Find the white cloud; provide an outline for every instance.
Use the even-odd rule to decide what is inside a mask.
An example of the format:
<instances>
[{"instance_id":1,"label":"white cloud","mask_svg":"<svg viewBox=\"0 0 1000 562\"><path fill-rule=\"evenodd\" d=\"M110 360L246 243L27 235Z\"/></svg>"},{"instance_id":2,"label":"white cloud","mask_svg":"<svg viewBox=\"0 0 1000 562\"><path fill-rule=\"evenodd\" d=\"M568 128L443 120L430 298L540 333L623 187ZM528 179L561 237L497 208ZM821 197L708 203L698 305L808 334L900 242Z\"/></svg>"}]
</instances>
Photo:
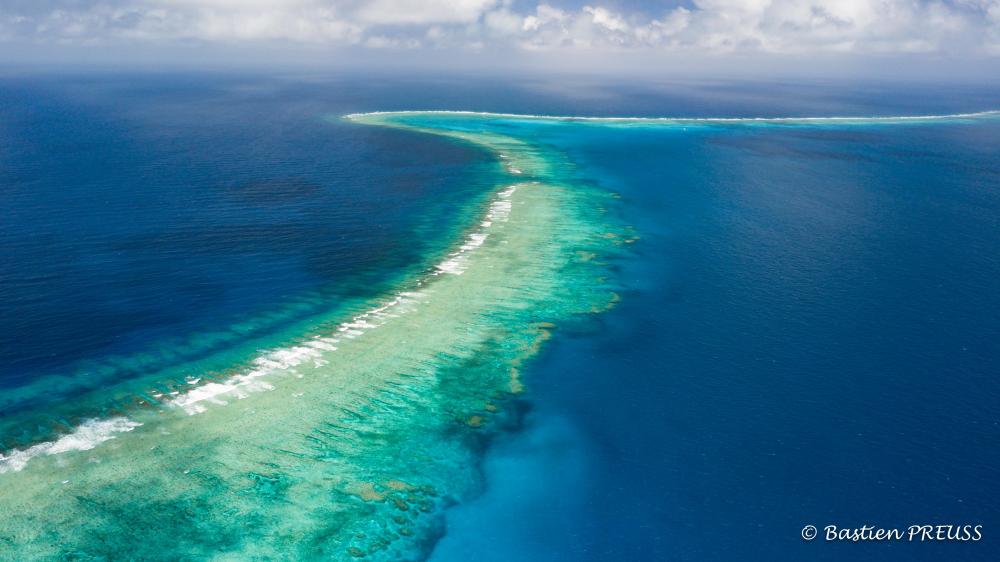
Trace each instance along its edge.
<instances>
[{"instance_id":1,"label":"white cloud","mask_svg":"<svg viewBox=\"0 0 1000 562\"><path fill-rule=\"evenodd\" d=\"M231 44L270 41L337 46L357 45L380 49L431 46L461 49L614 51L631 50L659 53L883 54L929 53L948 56L985 55L1000 56L1000 0L695 0L686 7L667 8L653 16L613 9L598 2L584 6L545 2L518 8L509 0L104 0L87 5L75 0L2 0L12 4L0 9L0 41L33 44L81 44L130 45L196 42Z\"/></svg>"},{"instance_id":2,"label":"white cloud","mask_svg":"<svg viewBox=\"0 0 1000 562\"><path fill-rule=\"evenodd\" d=\"M369 0L356 13L360 20L369 23L394 25L413 24L470 23L476 21L489 9L497 4L496 0Z\"/></svg>"},{"instance_id":3,"label":"white cloud","mask_svg":"<svg viewBox=\"0 0 1000 562\"><path fill-rule=\"evenodd\" d=\"M535 32L545 26L556 24L566 21L569 17L567 13L544 3L537 6L534 13L525 17L523 22L522 29L527 32Z\"/></svg>"},{"instance_id":4,"label":"white cloud","mask_svg":"<svg viewBox=\"0 0 1000 562\"><path fill-rule=\"evenodd\" d=\"M516 33L523 27L524 19L523 17L505 8L503 8L487 13L484 18L484 23L488 31L504 36Z\"/></svg>"},{"instance_id":5,"label":"white cloud","mask_svg":"<svg viewBox=\"0 0 1000 562\"><path fill-rule=\"evenodd\" d=\"M630 29L628 24L623 20L621 16L606 9L601 7L584 6L583 12L590 15L594 24L603 27L612 32L620 32L627 33Z\"/></svg>"}]
</instances>

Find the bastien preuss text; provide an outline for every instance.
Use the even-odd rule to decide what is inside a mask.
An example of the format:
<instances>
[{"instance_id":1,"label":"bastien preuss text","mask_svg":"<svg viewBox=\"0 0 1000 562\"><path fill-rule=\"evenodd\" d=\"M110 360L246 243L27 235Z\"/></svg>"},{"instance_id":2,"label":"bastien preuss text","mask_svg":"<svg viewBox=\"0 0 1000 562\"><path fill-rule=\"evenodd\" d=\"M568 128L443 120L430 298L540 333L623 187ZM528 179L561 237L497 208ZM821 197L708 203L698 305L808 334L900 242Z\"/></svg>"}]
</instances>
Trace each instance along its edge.
<instances>
[{"instance_id":1,"label":"bastien preuss text","mask_svg":"<svg viewBox=\"0 0 1000 562\"><path fill-rule=\"evenodd\" d=\"M860 527L839 527L835 525L825 525L820 532L814 525L806 525L802 530L801 534L803 539L809 541L818 538L831 542L903 541L908 542L974 542L982 539L982 525L974 524L955 525L951 524L915 524L902 528L882 528L871 525L864 525Z\"/></svg>"}]
</instances>

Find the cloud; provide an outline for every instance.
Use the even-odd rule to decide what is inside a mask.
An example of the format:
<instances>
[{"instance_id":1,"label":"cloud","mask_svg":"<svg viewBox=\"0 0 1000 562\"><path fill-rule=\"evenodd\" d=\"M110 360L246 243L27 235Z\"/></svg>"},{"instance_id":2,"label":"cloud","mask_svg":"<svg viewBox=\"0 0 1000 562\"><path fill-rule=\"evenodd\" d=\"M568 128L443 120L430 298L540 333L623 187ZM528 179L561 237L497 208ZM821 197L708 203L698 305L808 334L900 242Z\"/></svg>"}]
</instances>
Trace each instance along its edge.
<instances>
[{"instance_id":1,"label":"cloud","mask_svg":"<svg viewBox=\"0 0 1000 562\"><path fill-rule=\"evenodd\" d=\"M335 47L350 46L384 49L425 47L476 50L615 52L640 51L653 54L756 54L805 55L821 53L852 55L885 54L930 54L944 56L1000 56L1000 0L696 0L655 12L617 10L596 1L585 5L550 2L527 4L510 0L96 0L6 0L0 11L0 42L30 45L100 45L240 44L279 42Z\"/></svg>"},{"instance_id":2,"label":"cloud","mask_svg":"<svg viewBox=\"0 0 1000 562\"><path fill-rule=\"evenodd\" d=\"M493 7L497 4L496 0L371 0L355 13L360 20L367 23L397 25L408 25L454 23L471 23L480 19L488 9Z\"/></svg>"}]
</instances>

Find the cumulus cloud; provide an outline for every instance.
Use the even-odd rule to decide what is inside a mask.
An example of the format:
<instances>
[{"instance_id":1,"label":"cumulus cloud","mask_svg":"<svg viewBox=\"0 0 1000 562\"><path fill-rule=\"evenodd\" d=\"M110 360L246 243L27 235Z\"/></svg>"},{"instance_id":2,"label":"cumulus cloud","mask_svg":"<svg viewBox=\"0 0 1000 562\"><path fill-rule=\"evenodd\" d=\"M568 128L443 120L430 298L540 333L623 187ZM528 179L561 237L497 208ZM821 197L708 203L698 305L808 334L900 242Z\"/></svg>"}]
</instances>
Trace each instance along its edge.
<instances>
[{"instance_id":1,"label":"cumulus cloud","mask_svg":"<svg viewBox=\"0 0 1000 562\"><path fill-rule=\"evenodd\" d=\"M1000 56L1000 0L695 0L685 5L666 6L657 13L616 10L595 0L586 4L549 1L534 4L509 0L95 0L5 0L0 10L0 42L32 44L99 44L110 45L192 43L237 44L274 41L317 45L370 47L380 49L415 49L424 47L516 49L530 51L637 51L673 53L882 54L932 53L936 54Z\"/></svg>"}]
</instances>

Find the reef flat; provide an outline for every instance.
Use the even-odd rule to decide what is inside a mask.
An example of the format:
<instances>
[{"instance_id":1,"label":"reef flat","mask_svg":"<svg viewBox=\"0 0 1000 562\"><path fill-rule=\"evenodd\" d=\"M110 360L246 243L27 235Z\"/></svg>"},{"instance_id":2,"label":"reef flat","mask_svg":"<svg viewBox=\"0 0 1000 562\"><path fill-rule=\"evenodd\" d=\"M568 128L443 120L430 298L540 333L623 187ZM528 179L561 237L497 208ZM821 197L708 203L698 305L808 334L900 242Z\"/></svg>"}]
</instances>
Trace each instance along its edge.
<instances>
[{"instance_id":1,"label":"reef flat","mask_svg":"<svg viewBox=\"0 0 1000 562\"><path fill-rule=\"evenodd\" d=\"M82 422L53 439L7 451L0 458L0 560L203 560L420 559L441 531L441 509L476 490L476 467L483 440L512 414L512 400L526 388L521 369L561 323L605 310L617 300L606 259L630 239L605 213L613 194L573 179L573 165L549 148L448 117L417 113L348 116L360 126L387 126L449 137L493 153L509 178L469 215L462 236L428 270L404 280L389 294L333 312L330 321L305 332L292 344L263 351L248 365L226 374L151 387L107 416Z\"/></svg>"}]
</instances>

